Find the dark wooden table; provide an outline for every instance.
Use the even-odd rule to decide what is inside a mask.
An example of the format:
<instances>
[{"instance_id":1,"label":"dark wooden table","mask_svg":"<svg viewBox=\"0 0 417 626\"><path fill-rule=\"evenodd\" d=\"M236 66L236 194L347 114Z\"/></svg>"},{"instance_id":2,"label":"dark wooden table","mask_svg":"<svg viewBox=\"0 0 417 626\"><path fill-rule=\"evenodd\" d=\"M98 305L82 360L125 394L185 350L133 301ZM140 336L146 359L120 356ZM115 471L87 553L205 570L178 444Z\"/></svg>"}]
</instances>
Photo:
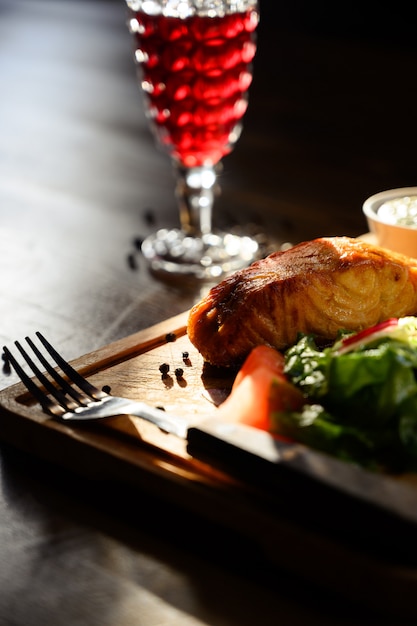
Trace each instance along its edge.
<instances>
[{"instance_id":1,"label":"dark wooden table","mask_svg":"<svg viewBox=\"0 0 417 626\"><path fill-rule=\"evenodd\" d=\"M123 0L0 0L0 338L2 346L40 329L71 359L188 309L200 296L199 290L160 283L149 274L136 243L156 226L177 225L173 178L169 160L155 149L145 118L136 82ZM0 542L0 624L6 626L204 625L300 624L341 625L399 624L393 616L374 616L353 604L341 603L283 572L267 572L255 556L250 557L240 539L175 510L165 511L163 503L138 493L135 499L93 494L75 477L1 443ZM267 233L271 246L326 235L359 235L367 229L360 205L370 195L387 188L416 185L416 121L413 85L417 57L410 16L378 8L379 12L341 15L296 3L284 9L264 0L254 81L244 132L234 152L223 161L222 194L216 206L216 221ZM0 375L1 389L18 380L5 367Z\"/></svg>"}]
</instances>

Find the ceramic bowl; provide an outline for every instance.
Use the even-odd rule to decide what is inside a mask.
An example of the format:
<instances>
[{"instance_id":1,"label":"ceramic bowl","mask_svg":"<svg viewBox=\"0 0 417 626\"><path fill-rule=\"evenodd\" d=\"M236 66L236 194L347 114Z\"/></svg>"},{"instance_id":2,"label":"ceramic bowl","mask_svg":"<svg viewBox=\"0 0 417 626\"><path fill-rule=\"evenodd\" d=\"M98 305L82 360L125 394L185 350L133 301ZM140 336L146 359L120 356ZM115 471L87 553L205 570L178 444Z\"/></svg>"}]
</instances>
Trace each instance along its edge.
<instances>
[{"instance_id":1,"label":"ceramic bowl","mask_svg":"<svg viewBox=\"0 0 417 626\"><path fill-rule=\"evenodd\" d=\"M406 255L417 258L417 187L407 187L383 191L370 197L363 203L363 212L366 217L370 232L374 235L377 245Z\"/></svg>"}]
</instances>

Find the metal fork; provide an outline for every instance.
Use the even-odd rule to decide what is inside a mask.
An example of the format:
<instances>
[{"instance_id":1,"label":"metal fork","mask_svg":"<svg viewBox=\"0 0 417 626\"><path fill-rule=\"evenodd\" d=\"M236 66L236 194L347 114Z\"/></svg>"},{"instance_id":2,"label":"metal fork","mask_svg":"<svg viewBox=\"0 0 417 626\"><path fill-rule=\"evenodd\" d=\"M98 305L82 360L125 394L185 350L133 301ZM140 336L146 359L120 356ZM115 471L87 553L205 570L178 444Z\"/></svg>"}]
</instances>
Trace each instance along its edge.
<instances>
[{"instance_id":1,"label":"metal fork","mask_svg":"<svg viewBox=\"0 0 417 626\"><path fill-rule=\"evenodd\" d=\"M38 360L49 374L51 378L47 377L36 364L33 359L17 340L15 345L33 373L35 377L30 377L19 363L7 346L3 347L5 357L15 370L17 374L30 393L37 399L45 413L65 421L99 419L124 415L133 415L144 419L158 426L162 431L172 433L182 438L186 437L190 422L180 417L172 414L167 414L163 410L151 407L142 402L135 401L111 395L93 385L70 365L43 336L39 331L36 335L46 350L53 359L56 365L52 365L29 336L25 338L27 343ZM66 378L60 374L56 366L65 374Z\"/></svg>"}]
</instances>

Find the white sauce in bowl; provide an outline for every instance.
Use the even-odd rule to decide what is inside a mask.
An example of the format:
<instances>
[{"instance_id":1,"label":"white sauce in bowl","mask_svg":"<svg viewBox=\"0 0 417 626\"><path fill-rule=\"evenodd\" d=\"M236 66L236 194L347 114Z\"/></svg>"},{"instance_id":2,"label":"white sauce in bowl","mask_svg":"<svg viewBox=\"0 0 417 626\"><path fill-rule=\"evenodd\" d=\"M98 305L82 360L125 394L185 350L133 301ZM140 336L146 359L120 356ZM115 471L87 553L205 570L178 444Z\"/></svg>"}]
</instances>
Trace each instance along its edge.
<instances>
[{"instance_id":1,"label":"white sauce in bowl","mask_svg":"<svg viewBox=\"0 0 417 626\"><path fill-rule=\"evenodd\" d=\"M417 195L409 196L399 197L385 202L378 208L378 218L382 221L386 223L417 229Z\"/></svg>"}]
</instances>

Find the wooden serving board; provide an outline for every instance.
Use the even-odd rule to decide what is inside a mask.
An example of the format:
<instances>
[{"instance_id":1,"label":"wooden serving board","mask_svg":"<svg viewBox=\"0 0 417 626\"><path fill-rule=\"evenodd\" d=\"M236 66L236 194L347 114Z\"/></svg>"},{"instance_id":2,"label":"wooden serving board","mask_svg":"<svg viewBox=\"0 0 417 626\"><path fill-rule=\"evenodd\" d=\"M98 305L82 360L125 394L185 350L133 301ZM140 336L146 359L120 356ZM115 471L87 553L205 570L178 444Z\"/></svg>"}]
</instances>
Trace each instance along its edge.
<instances>
[{"instance_id":1,"label":"wooden serving board","mask_svg":"<svg viewBox=\"0 0 417 626\"><path fill-rule=\"evenodd\" d=\"M167 505L174 503L213 522L236 531L258 546L269 561L337 592L350 596L371 606L400 615L417 617L415 598L417 591L417 562L381 553L376 555L359 545L323 532L312 524L288 515L285 495L278 492L271 498L240 479L191 457L183 440L160 432L155 426L135 417L119 417L80 425L57 422L44 414L22 384L18 383L0 392L0 438L23 450L82 475L94 486L97 481L126 485L135 490L143 490L158 494ZM215 416L216 406L227 394L233 381L233 372L207 367L186 336L187 312L144 331L139 332L72 361L73 365L98 387L109 386L112 394L139 400L177 414L191 416L197 424L208 416ZM306 493L292 493L292 498L314 508ZM169 365L168 375L163 376L158 368L164 363ZM181 377L174 375L177 368L184 370ZM330 500L327 515L332 516L332 504Z\"/></svg>"}]
</instances>

